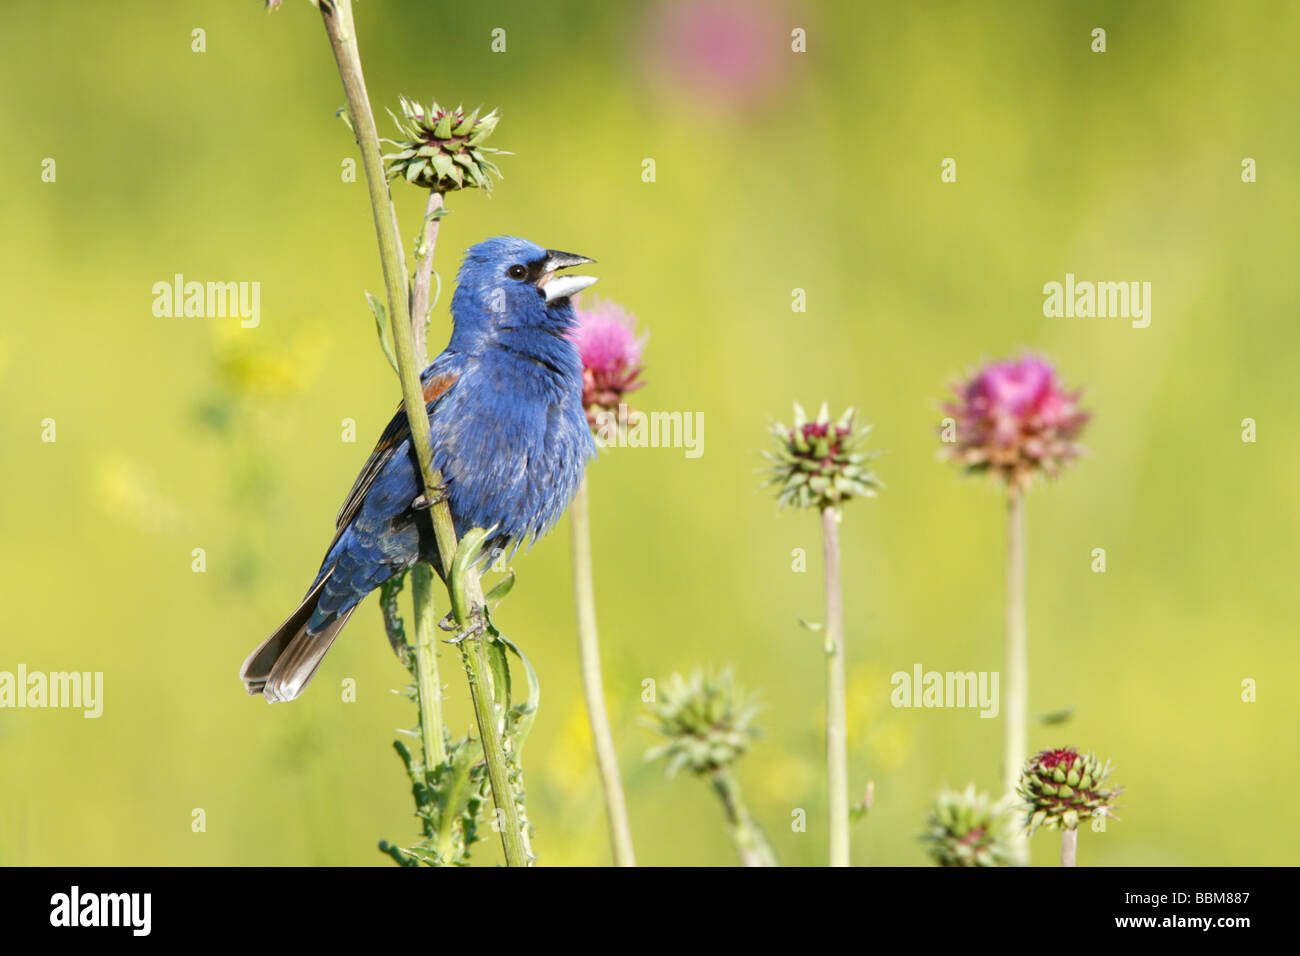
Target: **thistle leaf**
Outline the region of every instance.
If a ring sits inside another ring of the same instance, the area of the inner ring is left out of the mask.
[[[379,298],[366,291],[365,296],[376,322],[377,331],[381,347],[393,371],[398,372],[398,366],[391,339],[391,331],[387,317],[386,306]]]

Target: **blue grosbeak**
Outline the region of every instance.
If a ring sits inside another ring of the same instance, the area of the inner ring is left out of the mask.
[[[518,546],[547,532],[568,504],[595,449],[582,402],[582,367],[576,347],[566,336],[577,322],[569,297],[597,280],[592,277],[556,274],[559,269],[594,261],[512,237],[497,237],[475,244],[465,255],[452,303],[453,331],[447,347],[421,374],[435,465],[443,475],[444,489],[458,536],[475,527],[496,529],[484,545],[485,554]],[[302,692],[345,623],[366,594],[423,559],[444,574],[404,409],[399,406],[338,513],[335,534],[319,572],[298,609],[244,661],[240,674],[250,694],[261,694],[270,702],[294,699]]]

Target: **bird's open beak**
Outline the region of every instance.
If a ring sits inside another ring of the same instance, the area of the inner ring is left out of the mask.
[[[597,277],[577,275],[555,275],[558,270],[582,264],[595,262],[595,260],[580,255],[549,249],[543,264],[543,274],[536,284],[542,292],[547,303],[571,296],[596,283]]]

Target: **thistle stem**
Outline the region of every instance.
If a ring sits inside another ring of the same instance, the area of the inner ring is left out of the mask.
[[[1006,609],[1004,663],[1007,691],[1003,767],[1007,800],[1014,800],[1021,772],[1027,756],[1028,658],[1025,590],[1026,558],[1024,501],[1022,490],[1014,484],[1009,486],[1007,504]],[[1026,865],[1028,861],[1028,841],[1023,833],[1017,832],[1011,838],[1012,855],[1018,865]]]
[[[571,540],[581,677],[597,765],[602,785],[613,858],[615,866],[635,866],[633,847],[615,747],[605,706],[595,606],[587,483],[584,476],[570,505]]]
[[[739,786],[729,768],[723,767],[715,770],[710,774],[710,782],[721,799],[734,842],[743,865],[747,867],[770,867],[778,865],[775,854],[762,829],[756,824],[742,798]]]
[[[1077,840],[1078,832],[1076,828],[1068,828],[1062,831],[1061,858],[1061,867],[1075,867],[1077,856]]]
[[[447,760],[442,709],[442,686],[439,673],[436,616],[433,595],[433,568],[422,561],[410,570],[415,621],[418,701],[426,770],[441,764]],[[416,267],[410,290],[410,322],[413,355],[416,368],[427,366],[427,319],[438,219],[434,214],[442,205],[442,193],[430,190]]]
[[[413,349],[417,364],[421,369],[428,364],[427,345],[428,315],[430,308],[430,293],[432,282],[432,268],[440,220],[439,212],[443,209],[443,194],[436,190],[429,190],[419,246],[417,250],[416,273],[412,284],[410,309]]]
[[[407,273],[395,210],[388,187],[374,119],[362,72],[350,0],[317,0],[344,89],[353,128],[362,158],[381,257],[393,343],[412,442],[422,474],[425,493],[433,501],[442,483],[438,470],[434,468],[427,413],[413,343]],[[499,726],[490,716],[494,708],[480,640],[462,642],[475,644],[481,666],[470,668],[470,651],[462,645],[495,804],[506,818],[502,836],[508,866],[522,866],[528,863],[514,790],[509,780]],[[430,510],[443,567],[448,570],[458,542],[447,502],[441,501]],[[473,613],[484,604],[478,576],[471,568],[466,585],[470,613],[458,612],[457,623],[464,628]]]
[[[491,688],[486,652],[482,639],[472,638],[460,642],[461,655],[471,690],[471,695],[487,765],[505,854],[508,866],[527,866],[531,864],[531,855],[523,830],[523,823],[509,773],[502,735],[503,715]]]
[[[417,671],[417,689],[421,731],[426,771],[446,762],[447,758],[442,710],[442,685],[440,681],[432,589],[433,572],[429,565],[420,562],[411,569],[410,576],[415,617],[415,644]]]
[[[850,861],[848,776],[847,763],[845,669],[838,531],[839,513],[833,505],[822,510],[822,525],[825,574],[826,628],[825,641],[827,698],[826,721],[826,737],[830,865],[837,867],[848,866]]]

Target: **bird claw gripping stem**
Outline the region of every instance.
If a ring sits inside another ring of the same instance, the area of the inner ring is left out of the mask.
[[[493,630],[486,605],[478,605],[472,611],[464,628],[458,628],[454,620],[450,621],[451,627],[446,626],[449,619],[444,619],[440,626],[449,631],[456,631],[455,635],[445,642],[457,646],[469,638],[478,638],[486,632]]]
[[[431,497],[426,494],[422,493],[412,500],[410,508],[414,511],[427,511],[439,504],[448,501],[448,496],[445,485],[438,489]]]
[[[490,620],[487,619],[485,607],[480,605],[475,612],[470,615],[467,624],[463,629],[453,612],[449,612],[438,622],[438,626],[441,630],[456,635],[445,642],[451,644],[460,644],[467,638],[480,635],[490,627]]]

